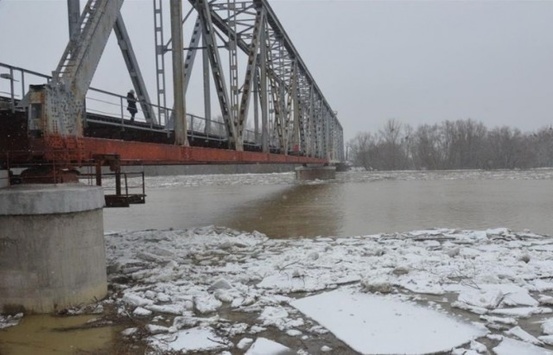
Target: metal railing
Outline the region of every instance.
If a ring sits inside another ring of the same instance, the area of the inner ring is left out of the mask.
[[[106,203],[106,207],[129,207],[130,204],[141,204],[145,203],[146,194],[145,191],[145,174],[143,170],[139,172],[120,172],[119,174],[113,173],[101,173],[102,183],[100,186],[103,188]],[[88,185],[93,186],[98,186],[96,182],[97,177],[95,173],[83,173],[79,175],[79,180],[85,180]],[[118,177],[122,177],[121,186],[117,186],[116,180]]]
[[[134,122],[131,122],[131,116],[127,109],[127,96],[114,93],[91,87],[87,93],[85,105],[87,114],[84,122],[91,122],[124,128],[129,127],[134,129],[168,133],[174,129],[171,119],[172,109],[149,103],[139,102]],[[50,82],[53,77],[22,68],[0,63],[0,99],[5,98],[0,101],[0,108],[6,108],[13,112],[24,109],[18,107],[18,103],[26,96],[28,85],[34,84],[38,85]],[[217,120],[209,120],[193,114],[187,114],[188,137],[192,140],[199,138],[221,142],[227,141],[228,137],[225,124]],[[145,105],[153,108],[155,112],[164,112],[164,122],[157,123],[147,122],[140,106]],[[261,146],[257,138],[261,135],[250,129],[245,129],[244,134],[245,145]],[[2,107],[2,103],[8,106]]]

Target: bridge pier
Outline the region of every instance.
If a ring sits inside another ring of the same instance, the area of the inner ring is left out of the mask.
[[[9,171],[7,170],[0,170],[0,188],[4,188],[9,186]]]
[[[47,313],[74,305],[91,302],[106,296],[107,288],[106,263],[103,230],[103,216],[104,196],[101,188],[77,184],[35,184],[0,188],[0,312],[22,311],[40,313]]]
[[[328,180],[335,179],[336,167],[334,166],[302,166],[295,169],[296,175],[296,179],[301,181],[310,180]]]

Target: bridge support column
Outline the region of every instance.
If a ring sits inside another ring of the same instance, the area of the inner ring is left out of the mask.
[[[296,175],[296,179],[301,181],[308,180],[328,180],[335,179],[335,175],[336,169],[334,166],[302,166],[295,169]]]
[[[8,170],[0,170],[0,188],[4,188],[9,186],[9,174]]]
[[[46,313],[83,303],[88,303],[106,296],[107,289],[106,263],[103,230],[103,215],[104,197],[101,187],[91,187],[79,184],[21,185],[0,189],[0,312],[21,311]]]

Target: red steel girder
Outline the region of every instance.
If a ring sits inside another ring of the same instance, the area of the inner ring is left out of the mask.
[[[174,145],[142,142],[105,139],[99,138],[81,137],[84,154],[84,160],[92,160],[94,154],[119,154],[122,164],[129,165],[135,164],[140,165],[171,165],[214,164],[254,164],[258,163],[269,164],[283,163],[292,164],[324,164],[329,162],[323,159],[291,155],[271,154],[267,153],[196,147],[187,147]]]

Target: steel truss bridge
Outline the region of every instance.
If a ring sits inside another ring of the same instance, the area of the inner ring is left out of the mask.
[[[270,6],[267,0],[190,0],[185,4],[180,0],[153,0],[156,88],[147,87],[121,13],[124,0],[88,0],[82,12],[79,0],[67,0],[70,38],[57,66],[51,76],[0,62],[0,168],[50,166],[65,169],[76,166],[97,165],[116,156],[121,165],[145,164],[264,163],[324,164],[343,161],[343,131],[337,117]],[[116,37],[138,100],[139,118],[132,123],[126,111],[126,97],[90,86],[93,77],[112,30]],[[203,74],[204,117],[186,112],[186,96],[194,66]],[[213,105],[219,113],[219,120],[212,117]],[[172,82],[172,98],[167,95]],[[167,16],[171,31],[167,31]],[[169,5],[169,13],[162,7]]]

